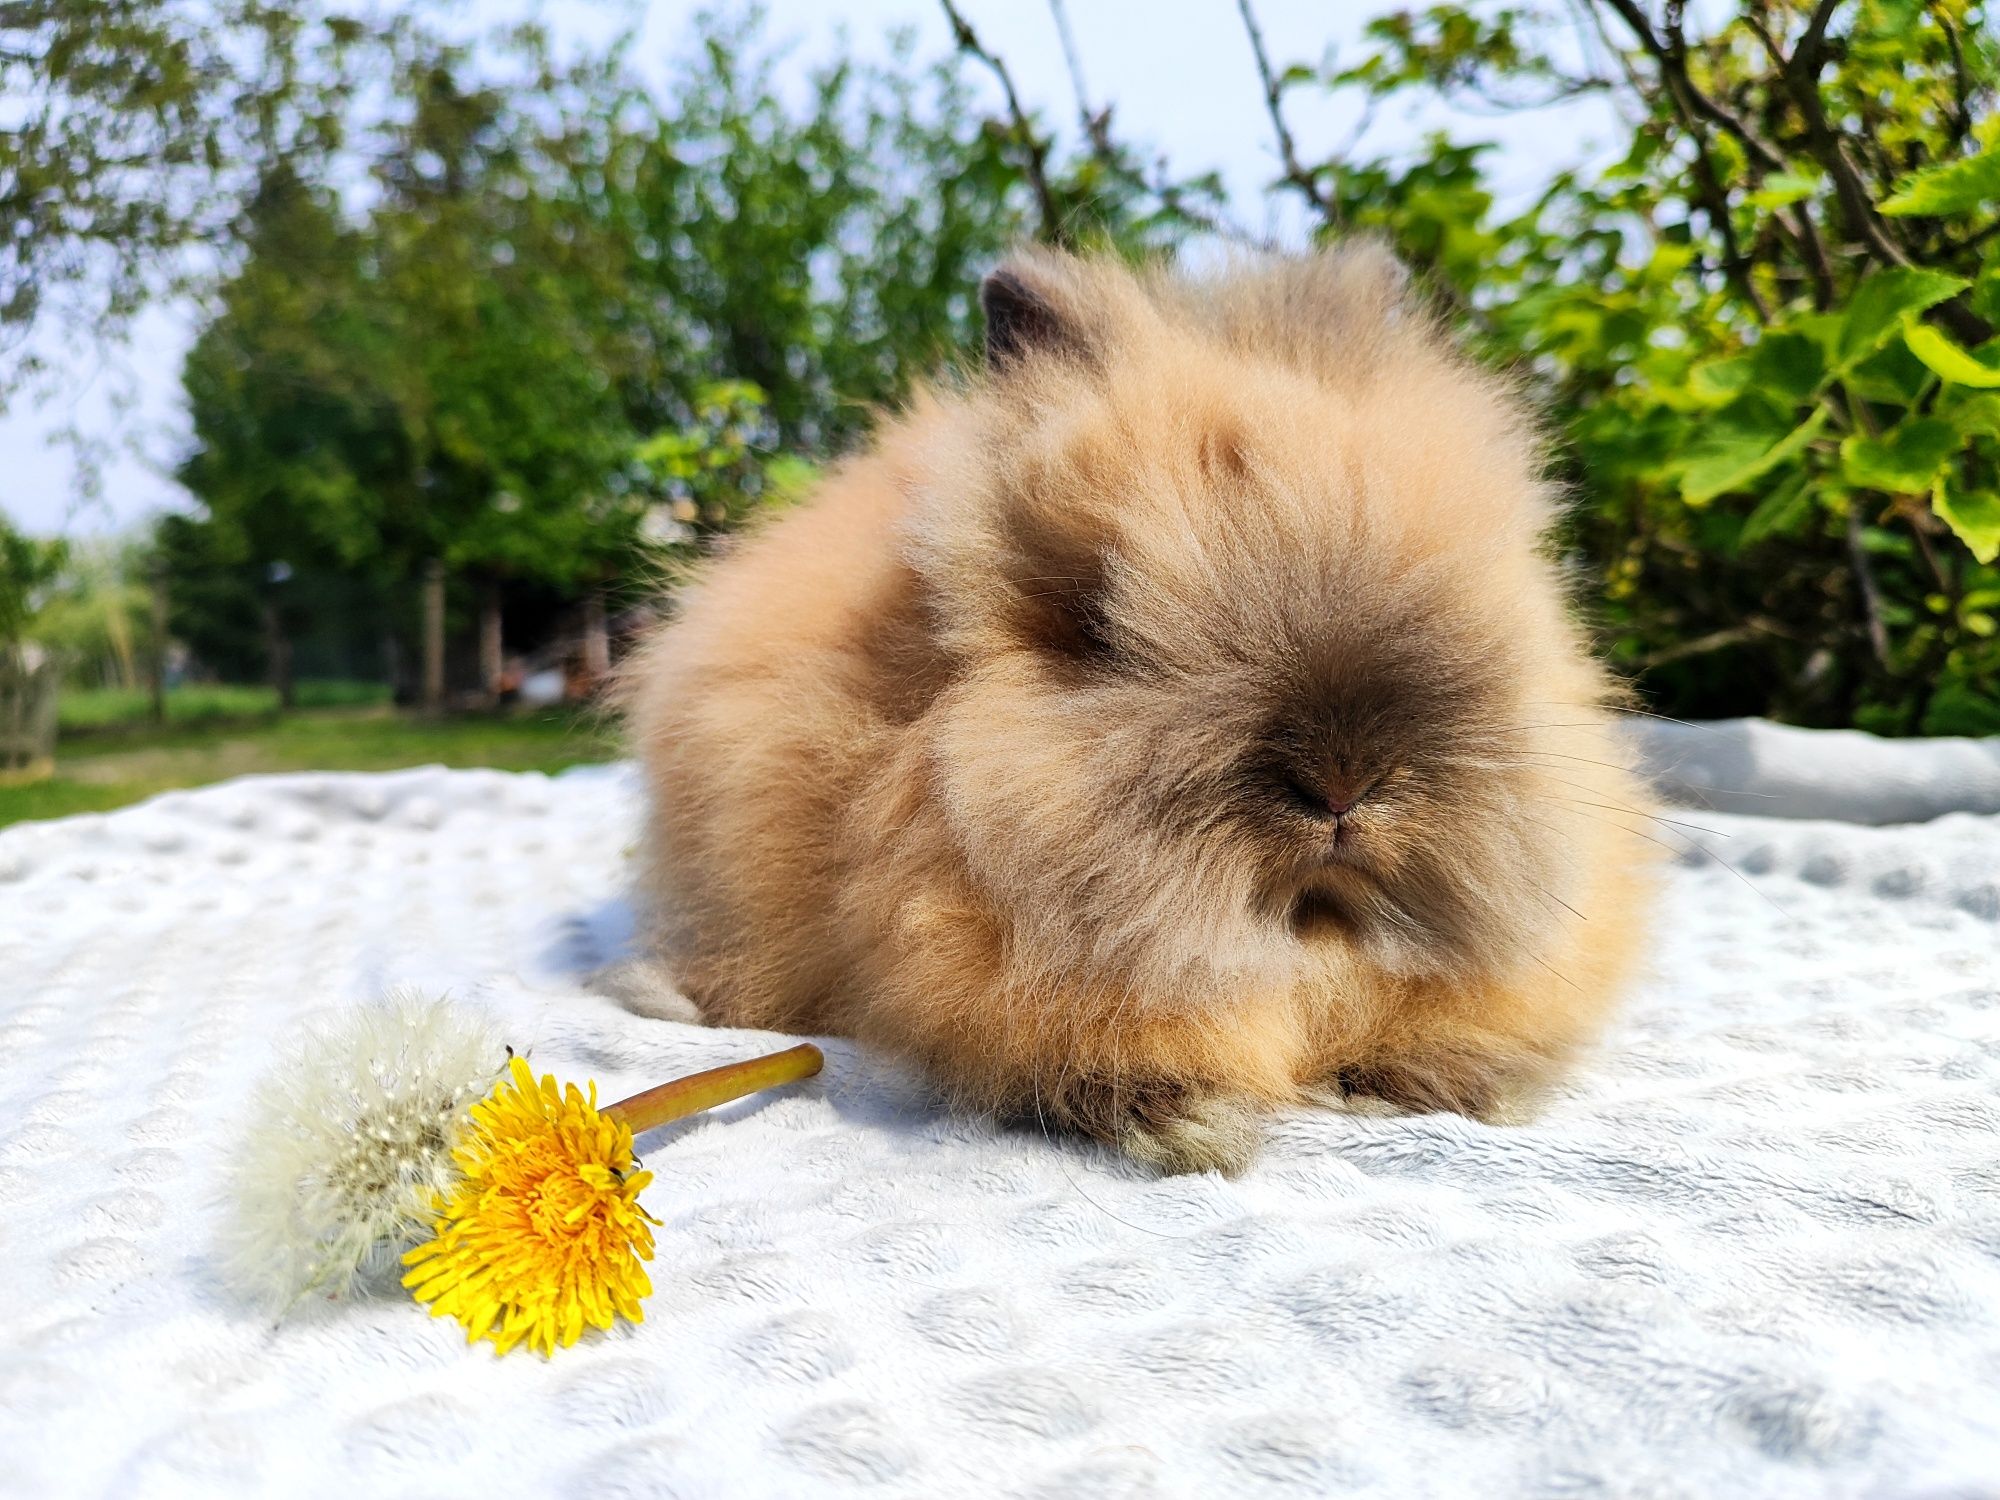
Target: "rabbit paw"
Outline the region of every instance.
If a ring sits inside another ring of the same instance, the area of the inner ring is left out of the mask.
[[[1311,1102],[1357,1114],[1453,1112],[1496,1126],[1525,1123],[1533,1117],[1539,1091],[1537,1078],[1528,1070],[1459,1053],[1384,1059],[1342,1069],[1307,1093]]]
[[[1068,1125],[1117,1148],[1135,1160],[1169,1174],[1215,1171],[1234,1176],[1248,1167],[1262,1142],[1257,1106],[1247,1097],[1207,1085],[1170,1080],[1127,1080],[1073,1084],[1064,1096],[1061,1112]]]

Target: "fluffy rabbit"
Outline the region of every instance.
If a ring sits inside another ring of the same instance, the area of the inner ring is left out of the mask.
[[[986,369],[921,394],[816,492],[715,560],[627,671],[625,704],[651,795],[648,897],[666,963],[711,1023],[853,1036],[917,1063],[956,1105],[1085,1131],[1165,1169],[1239,1168],[1254,1152],[1262,1110],[1366,1094],[1402,1108],[1500,1116],[1528,1097],[1593,1032],[1635,965],[1652,887],[1645,801],[1611,729],[1616,694],[1573,621],[1545,536],[1556,511],[1532,418],[1507,384],[1457,355],[1385,252],[1359,245],[1195,279],[1045,251],[1019,254],[985,283]]]

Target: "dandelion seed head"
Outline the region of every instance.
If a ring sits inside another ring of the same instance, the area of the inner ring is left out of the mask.
[[[313,1030],[270,1073],[256,1092],[230,1180],[230,1202],[221,1248],[227,1277],[241,1293],[277,1311],[312,1295],[336,1296],[394,1269],[402,1251],[430,1234],[434,1215],[459,1178],[453,1155],[474,1106],[504,1069],[506,1051],[486,1018],[446,1002],[405,994],[362,1007]]]

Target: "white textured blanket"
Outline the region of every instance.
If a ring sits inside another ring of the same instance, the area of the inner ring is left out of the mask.
[[[634,1018],[583,983],[630,939],[621,893],[636,807],[625,774],[416,773],[247,780],[122,812],[0,832],[0,1494],[27,1495],[1141,1496],[1146,1495],[1974,1496],[2000,1490],[2000,818],[1963,815],[1892,829],[1715,815],[1702,839],[1733,862],[1677,867],[1657,970],[1605,1048],[1534,1127],[1494,1129],[1455,1118],[1288,1117],[1248,1177],[1156,1180],[1089,1147],[937,1116],[907,1083],[836,1042],[822,1079],[645,1138],[649,1207],[663,1222],[647,1321],[557,1355],[497,1358],[397,1295],[319,1307],[277,1329],[240,1307],[217,1280],[208,1243],[222,1164],[248,1084],[303,1017],[411,982],[485,1002],[543,1067],[616,1093],[766,1047],[771,1039]]]

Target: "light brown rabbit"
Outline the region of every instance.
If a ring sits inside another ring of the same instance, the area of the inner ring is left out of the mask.
[[[667,964],[710,1022],[852,1036],[916,1062],[955,1104],[1089,1132],[1166,1169],[1239,1168],[1255,1150],[1260,1110],[1361,1093],[1410,1109],[1494,1115],[1531,1092],[1595,1030],[1634,965],[1651,893],[1644,799],[1611,729],[1614,692],[1571,619],[1545,536],[1555,511],[1533,422],[1510,388],[1456,354],[1383,251],[1356,246],[1195,280],[1044,251],[1019,254],[985,283],[986,370],[922,394],[802,504],[715,561],[629,668],[625,701],[651,797],[648,897]]]

